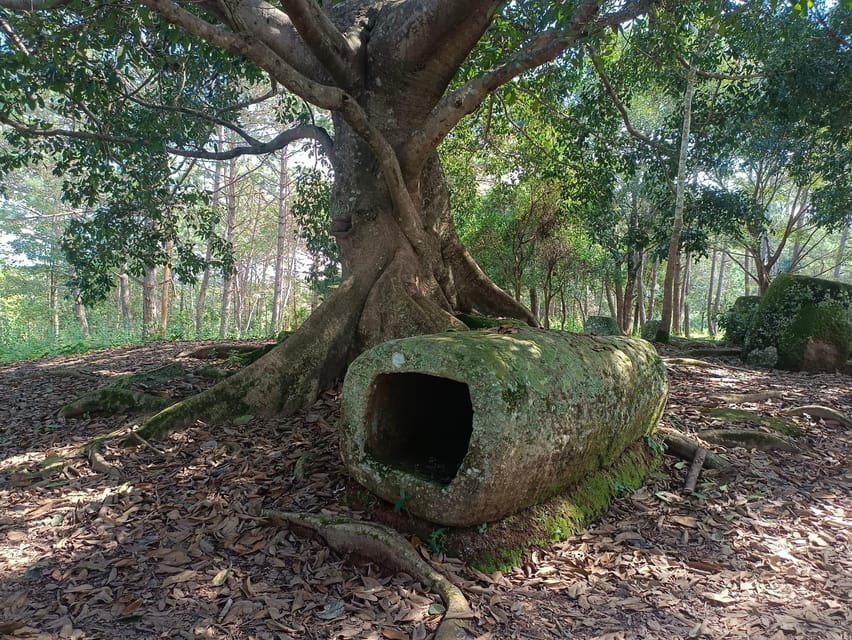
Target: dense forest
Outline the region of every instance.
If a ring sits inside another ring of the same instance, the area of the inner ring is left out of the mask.
[[[703,7],[683,8],[619,27],[498,88],[447,136],[439,148],[460,238],[490,278],[529,308],[543,326],[580,331],[589,315],[612,315],[626,334],[663,313],[666,270],[672,275],[671,333],[717,335],[719,315],[740,295],[761,294],[778,272],[797,272],[850,282],[849,143],[850,119],[849,11],[842,3],[797,12],[786,5],[757,5],[710,13]],[[266,337],[297,327],[340,282],[342,273],[329,205],[333,170],[318,140],[294,141],[266,155],[243,153],[248,141],[270,138],[281,123],[311,123],[333,128],[326,112],[310,106],[265,80],[238,70],[239,86],[228,85],[210,104],[248,95],[247,106],[228,122],[211,117],[188,123],[168,110],[171,125],[231,158],[211,160],[184,153],[140,160],[136,148],[113,143],[108,154],[125,165],[126,176],[85,174],[89,141],[69,138],[63,143],[34,132],[38,125],[74,129],[83,81],[105,71],[82,43],[74,54],[90,61],[76,69],[58,70],[48,93],[22,87],[17,99],[26,102],[3,115],[3,178],[0,205],[0,341],[5,359],[152,338]],[[126,59],[128,74],[148,73],[149,85],[116,110],[90,116],[128,118],[136,103],[169,96],[188,75],[202,73],[178,54],[187,44],[166,30],[141,59]],[[469,65],[481,65],[515,45],[526,14],[508,7],[504,25],[480,45]],[[0,50],[7,61],[26,56],[28,27],[18,14],[1,15]],[[165,181],[149,199],[139,197],[146,184],[133,171],[155,171],[144,163],[153,163]],[[5,101],[26,75],[4,62]],[[39,60],[26,71],[30,82],[46,79],[52,62]],[[139,65],[162,63],[162,55],[173,65],[146,70]],[[474,69],[461,68],[458,83]]]

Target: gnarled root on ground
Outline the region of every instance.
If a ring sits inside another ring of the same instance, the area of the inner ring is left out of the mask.
[[[333,518],[315,515],[267,510],[263,512],[271,523],[305,529],[323,538],[331,549],[339,553],[354,553],[371,559],[388,568],[407,573],[439,594],[446,605],[446,612],[434,636],[435,640],[470,640],[473,636],[466,621],[473,617],[473,613],[463,593],[437,570],[425,561],[399,533],[383,525],[343,518]]]

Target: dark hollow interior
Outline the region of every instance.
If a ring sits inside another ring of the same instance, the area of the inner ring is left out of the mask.
[[[368,406],[366,444],[368,453],[379,462],[444,485],[449,484],[456,474],[467,452],[472,432],[473,412],[468,385],[453,380],[417,373],[382,374],[376,379]]]

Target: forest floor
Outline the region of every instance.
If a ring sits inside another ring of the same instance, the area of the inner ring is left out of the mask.
[[[310,410],[285,420],[253,418],[245,424],[210,426],[199,423],[149,447],[121,448],[117,438],[103,448],[103,460],[113,475],[97,473],[78,449],[95,436],[134,423],[130,416],[59,418],[58,410],[76,396],[122,373],[150,369],[170,362],[195,343],[161,343],[0,366],[0,637],[22,638],[428,639],[440,620],[439,598],[405,574],[393,574],[371,562],[331,554],[323,543],[268,524],[260,515],[262,508],[359,516],[346,505],[353,485],[343,471],[336,445],[337,395],[329,392]],[[421,544],[420,551],[462,588],[475,610],[474,633],[483,639],[582,638],[852,638],[852,429],[805,414],[792,419],[802,428],[798,451],[726,450],[735,470],[726,476],[705,469],[692,496],[682,493],[688,464],[669,457],[640,490],[617,499],[607,516],[577,536],[531,553],[515,571],[485,575]],[[784,397],[738,406],[777,417],[793,406],[820,404],[852,416],[852,377],[744,369],[736,359],[725,359],[712,368],[670,364],[671,395],[663,423],[689,432],[725,424],[708,417],[701,409],[724,405],[713,394],[777,390]],[[188,368],[210,364],[181,358]]]

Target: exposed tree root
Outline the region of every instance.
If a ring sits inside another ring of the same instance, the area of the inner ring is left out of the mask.
[[[655,432],[662,436],[663,440],[667,447],[665,453],[687,461],[693,461],[697,452],[701,447],[699,443],[679,433],[670,429],[659,429]],[[723,472],[732,470],[732,463],[723,456],[707,451],[703,466],[710,469],[717,469]]]
[[[434,636],[434,640],[466,640],[474,637],[465,621],[473,617],[473,613],[463,593],[443,575],[424,560],[399,533],[383,525],[342,518],[330,518],[316,515],[266,510],[264,514],[271,523],[305,529],[322,537],[333,550],[339,553],[352,553],[369,558],[386,567],[407,573],[440,595],[446,606],[446,612]]]
[[[707,361],[683,357],[664,357],[663,360],[667,365],[671,364],[691,366],[700,368],[711,369],[728,369],[738,371],[743,371],[753,373],[753,369],[750,369],[727,364],[715,363],[707,362]]]
[[[733,404],[746,403],[753,403],[762,402],[771,399],[782,399],[785,395],[780,389],[760,392],[741,394],[717,394],[708,397],[712,400],[715,400]]]
[[[789,440],[780,436],[760,431],[740,429],[716,429],[702,431],[697,434],[702,439],[712,443],[727,447],[742,447],[751,449],[774,450],[780,450],[796,452],[800,452],[801,448]]]
[[[841,413],[831,408],[819,405],[807,405],[805,406],[795,407],[784,412],[788,415],[794,416],[809,415],[827,420],[836,422],[843,426],[848,428],[852,427],[852,419]]]
[[[196,420],[213,421],[244,414],[290,414],[313,403],[321,392],[342,376],[348,363],[360,313],[366,294],[354,286],[353,279],[343,283],[307,320],[299,330],[260,359],[211,388],[170,407],[148,419],[139,431],[139,435],[149,441],[161,439],[171,431],[189,424]],[[128,439],[125,444],[132,446],[135,442]]]
[[[177,357],[183,357],[199,359],[224,359],[239,354],[251,353],[263,347],[263,345],[249,345],[241,343],[219,343],[211,345],[207,345],[188,351],[181,352]]]
[[[77,417],[85,414],[106,412],[115,413],[122,411],[145,412],[159,411],[173,404],[174,400],[170,398],[148,394],[130,389],[118,388],[112,386],[87,393],[72,401],[60,410],[60,415],[66,418]]]
[[[701,347],[689,349],[685,353],[686,356],[694,358],[706,357],[735,356],[739,356],[742,352],[742,348],[724,347]]]

